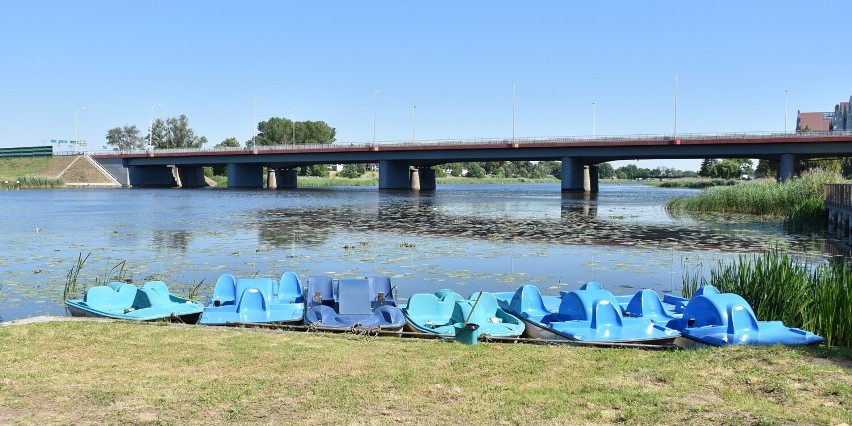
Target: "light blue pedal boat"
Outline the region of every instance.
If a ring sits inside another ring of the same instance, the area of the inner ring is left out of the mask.
[[[498,306],[497,300],[493,294],[485,292],[481,293],[474,293],[468,300],[448,288],[434,293],[422,293],[412,295],[401,309],[406,317],[408,328],[417,332],[441,335],[451,337],[455,335],[457,325],[468,323],[478,325],[477,335],[485,334],[495,337],[519,337],[525,329],[524,323],[515,316],[508,313]]]
[[[706,345],[716,346],[739,345],[810,345],[824,342],[824,338],[807,331],[786,326],[780,321],[758,321],[750,304],[737,294],[731,293],[720,293],[715,287],[707,285],[699,288],[691,299],[667,295],[661,301],[653,290],[643,290],[632,296],[619,296],[626,316],[641,318],[647,318],[658,324],[681,332],[682,337],[675,342],[678,346],[687,347]]]
[[[602,289],[595,283],[590,283],[579,290],[568,292],[561,292],[560,296],[551,296],[543,298],[536,286],[526,285],[513,292],[495,293],[499,305],[505,310],[521,319],[526,324],[525,335],[532,338],[601,343],[626,343],[671,346],[680,333],[676,330],[658,324],[648,318],[636,318],[623,315],[620,305],[614,295]]]
[[[203,309],[203,304],[171,294],[163,281],[152,281],[145,283],[140,289],[130,283],[114,282],[104,286],[96,286],[88,288],[83,299],[70,300],[66,301],[67,309],[72,316],[85,317],[96,317],[138,321],[172,320],[190,323],[196,323]]]
[[[285,272],[277,282],[267,278],[235,279],[231,274],[224,274],[218,278],[209,306],[204,307],[199,323],[207,325],[220,325],[250,323],[275,323],[280,324],[301,323],[304,317],[305,305],[300,281],[294,272]]]

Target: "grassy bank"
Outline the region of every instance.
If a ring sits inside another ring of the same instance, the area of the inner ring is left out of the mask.
[[[705,280],[700,266],[696,268],[684,268],[684,296],[689,297],[700,285],[711,284],[721,291],[739,294],[750,304],[759,320],[781,320],[788,326],[805,329],[825,337],[830,345],[852,347],[852,272],[849,264],[845,261],[829,264],[812,264],[794,259],[776,249],[762,254],[740,256],[731,263],[720,262],[711,266],[709,280]]]
[[[107,423],[140,424],[310,423],[315,424],[577,424],[581,423],[678,424],[835,424],[849,421],[852,375],[850,352],[836,349],[747,348],[743,347],[673,352],[482,344],[473,347],[435,341],[295,333],[275,333],[237,329],[150,325],[118,322],[62,322],[0,327],[0,418],[27,424]]]
[[[799,230],[824,229],[827,217],[823,199],[823,184],[843,181],[839,175],[826,172],[808,173],[799,178],[788,180],[780,184],[772,180],[763,180],[744,183],[732,186],[710,188],[695,196],[673,198],[668,202],[666,207],[669,212],[708,212],[754,214],[784,218],[792,229]]]
[[[643,185],[665,188],[677,188],[698,189],[702,189],[719,186],[734,186],[742,181],[731,179],[692,178],[678,178],[676,179],[666,179],[662,180],[658,179],[646,179],[641,181]]]

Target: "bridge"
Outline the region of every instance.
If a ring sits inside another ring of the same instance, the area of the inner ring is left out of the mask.
[[[125,186],[142,187],[205,187],[203,166],[227,165],[229,188],[261,188],[266,167],[268,186],[280,188],[297,188],[296,167],[321,164],[379,163],[379,189],[435,189],[435,174],[431,166],[457,162],[502,161],[562,161],[561,188],[567,192],[598,192],[598,164],[616,160],[732,158],[752,158],[779,161],[778,180],[784,180],[793,176],[795,160],[852,156],[852,132],[807,132],[803,133],[745,133],[617,136],[417,141],[370,143],[342,143],[307,145],[265,146],[253,148],[179,149],[95,152],[91,155]]]

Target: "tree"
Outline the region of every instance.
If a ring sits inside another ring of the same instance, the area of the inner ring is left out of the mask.
[[[742,174],[741,165],[737,160],[731,159],[725,159],[714,164],[710,171],[710,177],[716,178],[729,179],[737,178]]]
[[[255,143],[259,146],[286,145],[290,145],[294,143],[294,129],[295,131],[295,144],[327,144],[335,142],[336,130],[323,121],[309,121],[295,122],[287,118],[273,117],[268,120],[258,123],[258,133],[255,137]]]
[[[468,172],[466,176],[472,178],[485,178],[485,169],[478,163],[473,163],[467,163]]]
[[[150,136],[153,147],[157,149],[184,148],[199,148],[207,143],[207,138],[196,136],[194,132],[188,125],[188,119],[184,114],[179,117],[170,117],[164,122],[160,118],[153,122]]]
[[[305,176],[328,177],[330,175],[328,166],[323,164],[317,164],[313,165],[300,167],[297,170],[297,174],[300,176]]]
[[[598,165],[598,172],[599,178],[604,179],[609,179],[615,176],[615,171],[610,163],[602,163]]]
[[[345,164],[342,170],[338,174],[338,176],[350,178],[356,178],[362,176],[366,171],[366,166],[363,164]]]
[[[126,126],[109,129],[106,136],[107,141],[107,145],[113,146],[117,150],[121,150],[144,149],[144,140],[140,137],[138,128],[134,125],[124,125]]]
[[[215,145],[214,148],[233,147],[241,147],[241,143],[235,138],[234,137],[230,137]]]
[[[708,158],[703,160],[700,167],[698,174],[702,177],[711,177],[711,170],[718,160]]]

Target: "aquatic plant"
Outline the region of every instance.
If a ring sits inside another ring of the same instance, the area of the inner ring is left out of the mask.
[[[824,184],[843,181],[839,174],[817,170],[803,174],[800,178],[790,179],[781,183],[770,180],[762,180],[739,184],[740,185],[709,188],[698,195],[672,198],[665,207],[670,213],[687,212],[741,213],[785,218],[786,222],[791,229],[810,230],[809,223],[824,223],[826,216],[823,195]]]
[[[711,284],[721,291],[739,294],[751,305],[759,320],[779,320],[792,327],[803,328],[825,337],[828,345],[852,347],[852,273],[849,262],[845,259],[826,263],[816,263],[796,259],[777,248],[761,254],[741,255],[729,263],[719,262],[710,269],[710,279],[705,279],[701,264],[693,268],[684,267],[682,293],[689,298],[700,285]]]
[[[23,189],[46,188],[55,188],[64,187],[66,184],[63,179],[34,176],[23,176],[15,178],[17,187]]]
[[[67,275],[63,293],[63,300],[67,300],[72,297],[77,297],[78,293],[77,282],[80,270],[81,270],[91,254],[90,251],[84,258],[81,252],[75,264],[73,264]]]

